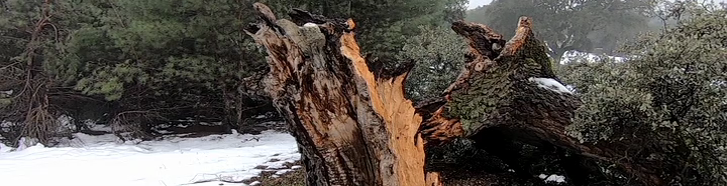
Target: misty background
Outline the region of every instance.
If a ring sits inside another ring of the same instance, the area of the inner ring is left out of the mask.
[[[491,0],[470,0],[467,5],[468,10],[469,9],[473,9],[481,6],[490,4],[493,1]],[[727,0],[714,0],[715,3],[723,3],[727,2]]]

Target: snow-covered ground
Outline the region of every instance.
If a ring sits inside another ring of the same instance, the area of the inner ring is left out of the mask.
[[[286,172],[284,164],[294,162],[300,159],[295,140],[291,135],[284,133],[266,131],[259,135],[243,135],[239,134],[217,135],[195,138],[168,137],[157,141],[131,142],[121,143],[114,135],[92,136],[76,133],[74,139],[65,141],[56,147],[45,147],[39,144],[15,150],[0,144],[0,185],[47,186],[159,186],[190,185],[197,186],[246,185],[240,182],[256,176],[265,169],[272,170],[282,169],[278,173]]]
[[[563,183],[567,182],[564,180],[567,179],[563,176],[553,174],[551,175],[541,174],[538,176],[541,180],[542,178],[546,183],[551,182],[559,183]]]
[[[538,87],[539,87],[554,91],[555,92],[572,94],[572,90],[568,88],[559,82],[554,79],[550,78],[531,78],[533,77],[529,78],[529,81],[538,83]]]
[[[572,51],[568,51],[564,53],[560,61],[561,64],[566,64],[574,62],[590,62],[590,63],[602,61],[604,59],[611,60],[615,62],[624,62],[629,59],[622,57],[603,55],[598,55],[591,53],[581,52],[573,50]]]

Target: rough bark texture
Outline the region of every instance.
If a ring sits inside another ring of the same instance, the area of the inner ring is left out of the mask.
[[[425,155],[423,144],[417,134],[417,130],[422,118],[416,113],[411,101],[404,98],[404,81],[411,66],[387,74],[381,73],[374,74],[367,65],[354,38],[355,23],[351,20],[340,20],[328,19],[299,10],[290,14],[292,21],[276,18],[267,6],[256,2],[255,7],[259,12],[262,22],[251,26],[245,30],[267,51],[269,56],[268,61],[271,71],[266,81],[266,90],[274,100],[274,104],[289,124],[292,132],[297,140],[307,175],[307,184],[319,186],[338,185],[383,185],[392,186],[427,185],[426,180],[438,181],[438,178],[426,178],[424,169]]]
[[[430,144],[440,144],[457,137],[469,137],[483,144],[508,142],[498,137],[498,141],[486,141],[482,139],[493,139],[482,135],[496,135],[542,147],[554,146],[588,158],[615,164],[647,185],[663,185],[662,180],[657,176],[658,170],[650,170],[648,165],[624,161],[625,154],[611,144],[601,144],[597,145],[583,144],[574,138],[566,134],[566,128],[571,122],[576,110],[581,104],[580,100],[574,95],[540,83],[543,79],[561,82],[552,71],[551,62],[544,44],[533,36],[531,19],[522,16],[514,37],[505,43],[501,35],[484,25],[471,23],[455,22],[452,27],[455,32],[469,40],[470,50],[469,60],[460,76],[445,92],[444,99],[423,104],[417,107],[425,120],[421,126],[422,137]],[[432,115],[422,114],[436,109]],[[510,157],[513,153],[498,153]]]
[[[271,71],[265,81],[267,91],[274,100],[274,105],[290,125],[291,131],[297,140],[307,175],[307,184],[319,186],[340,185],[375,185],[400,186],[441,185],[439,173],[425,172],[425,146],[441,144],[459,137],[467,137],[477,140],[479,144],[496,143],[489,150],[497,151],[504,144],[517,141],[545,147],[556,147],[588,158],[615,164],[647,185],[663,185],[658,172],[643,164],[622,161],[623,154],[611,146],[582,144],[566,134],[566,129],[581,103],[577,97],[559,87],[553,87],[543,81],[560,82],[552,71],[551,60],[543,43],[534,37],[531,19],[522,16],[514,37],[508,41],[485,25],[461,22],[452,23],[453,30],[469,40],[470,50],[467,63],[458,79],[445,91],[441,99],[426,102],[415,107],[404,96],[404,83],[411,65],[392,71],[379,70],[363,57],[354,37],[355,24],[352,20],[330,19],[298,10],[289,13],[292,20],[278,19],[264,4],[256,3],[255,7],[260,13],[261,22],[245,29],[268,52]],[[509,156],[516,153],[502,151],[501,156]]]

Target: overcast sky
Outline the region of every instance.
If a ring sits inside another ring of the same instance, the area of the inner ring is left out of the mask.
[[[469,0],[468,9],[472,9],[483,5],[489,4],[492,0]]]
[[[469,0],[468,9],[472,9],[477,7],[480,6],[488,4],[493,0]],[[715,0],[715,2],[727,2],[727,0]]]

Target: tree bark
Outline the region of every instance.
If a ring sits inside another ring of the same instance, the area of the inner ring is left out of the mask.
[[[629,160],[627,152],[629,145],[617,142],[608,142],[597,144],[585,144],[568,135],[566,127],[571,124],[575,111],[581,104],[580,99],[569,91],[553,73],[550,59],[547,55],[547,49],[542,42],[534,37],[531,18],[521,17],[515,36],[505,43],[501,36],[487,26],[473,23],[455,22],[452,27],[455,32],[468,39],[470,48],[470,58],[459,78],[445,91],[443,99],[427,103],[418,107],[420,113],[435,112],[426,116],[421,126],[421,134],[429,144],[441,144],[458,137],[466,137],[474,139],[479,143],[488,143],[482,135],[502,135],[515,140],[542,147],[554,146],[583,157],[617,165],[624,171],[632,175],[645,185],[665,185],[659,175],[665,175],[655,168],[651,168],[649,162]]]
[[[267,6],[256,2],[255,7],[260,13],[261,22],[246,28],[247,33],[253,37],[255,41],[266,49],[269,56],[268,60],[271,70],[266,80],[266,90],[271,96],[276,107],[290,125],[291,131],[297,140],[307,175],[306,181],[308,185],[324,186],[335,185],[427,185],[426,180],[439,181],[435,178],[427,178],[424,171],[425,159],[424,146],[416,132],[423,118],[416,113],[411,101],[404,97],[404,82],[411,66],[407,66],[391,73],[373,73],[361,55],[353,33],[356,24],[351,20],[336,20],[328,19],[299,10],[290,14],[292,21],[276,18]]]
[[[638,163],[619,161],[623,154],[612,144],[595,146],[581,143],[565,132],[581,101],[566,89],[552,71],[551,62],[544,44],[533,36],[531,19],[522,16],[514,37],[508,41],[487,26],[462,22],[453,22],[452,29],[469,40],[470,50],[467,62],[460,76],[444,93],[442,99],[429,101],[415,107],[404,95],[404,83],[412,64],[389,71],[372,68],[375,64],[362,56],[354,37],[354,20],[330,19],[299,10],[290,13],[291,20],[279,19],[263,4],[257,3],[253,6],[259,11],[261,21],[246,28],[246,32],[267,50],[271,71],[265,81],[267,91],[273,99],[275,106],[288,123],[292,133],[296,137],[305,167],[307,184],[319,186],[340,185],[375,185],[398,186],[441,185],[438,173],[425,171],[425,146],[442,144],[459,137],[475,137],[495,129],[501,134],[516,140],[540,146],[554,146],[571,151],[582,156],[616,164],[648,185],[662,185],[658,172]]]

